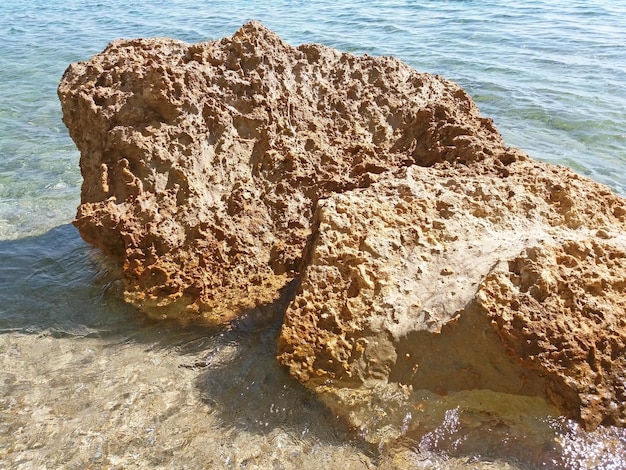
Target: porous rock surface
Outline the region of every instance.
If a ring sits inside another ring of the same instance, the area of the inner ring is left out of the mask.
[[[127,299],[152,316],[225,323],[259,305],[273,304],[284,291],[289,302],[278,346],[278,359],[295,376],[377,443],[417,429],[430,417],[413,418],[434,395],[451,398],[447,406],[476,389],[484,394],[464,401],[489,402],[517,414],[514,402],[539,410],[535,397],[545,398],[561,412],[581,419],[588,427],[604,424],[626,425],[626,292],[626,202],[604,187],[561,167],[536,162],[517,149],[507,147],[489,119],[483,118],[461,87],[435,75],[421,74],[394,58],[355,57],[318,45],[289,46],[257,22],[250,22],[228,39],[192,45],[170,39],[118,40],[87,62],[70,65],[58,89],[65,122],[80,151],[84,182],[75,223],[84,239],[122,260]],[[285,288],[296,279],[296,293]]]
[[[626,203],[607,189],[562,167],[536,162],[520,154],[502,170],[491,157],[466,165],[445,163],[428,168],[413,166],[394,178],[332,196],[319,203],[315,218],[315,228],[299,290],[287,311],[279,343],[279,359],[298,378],[317,390],[336,410],[352,409],[352,423],[367,426],[358,416],[369,415],[354,404],[372,404],[372,396],[405,397],[392,406],[407,411],[414,390],[430,390],[444,395],[465,390],[492,390],[502,394],[546,397],[563,414],[581,419],[590,428],[602,423],[625,425],[626,281]]]
[[[291,47],[256,21],[246,24],[230,38],[193,45],[170,39],[117,40],[88,61],[70,65],[58,88],[65,123],[81,154],[82,185],[80,206],[74,223],[86,241],[122,259],[128,300],[153,316],[203,320],[209,323],[225,323],[257,305],[272,302],[296,274],[310,229],[315,202],[334,193],[365,186],[408,165],[430,165],[437,161],[481,159],[483,152],[502,145],[501,137],[461,88],[443,78],[417,72],[394,58],[354,57],[317,44]]]

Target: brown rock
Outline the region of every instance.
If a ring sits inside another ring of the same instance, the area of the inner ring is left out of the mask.
[[[481,118],[471,99],[456,85],[440,77],[419,73],[394,58],[357,57],[317,45],[290,46],[255,21],[243,27],[230,38],[192,45],[170,39],[118,40],[87,62],[70,65],[59,86],[64,121],[81,153],[81,168],[84,180],[75,224],[86,241],[122,259],[128,300],[152,316],[199,320],[223,324],[254,306],[275,301],[280,290],[297,274],[303,248],[310,233],[315,202],[335,192],[366,186],[409,165],[428,165],[444,160],[468,163],[504,145],[490,120]]]
[[[501,394],[544,397],[566,415],[580,418],[589,428],[604,423],[626,425],[625,393],[626,321],[626,203],[607,189],[566,169],[520,157],[506,165],[506,174],[491,157],[469,165],[444,162],[428,168],[414,166],[394,178],[332,196],[319,202],[314,232],[300,287],[287,311],[279,343],[279,359],[296,378],[317,391],[334,408],[358,427],[367,426],[365,416],[387,416],[380,424],[394,429],[372,438],[386,440],[412,429],[402,420],[424,390],[450,396],[465,390],[491,390]]]
[[[547,242],[524,249],[518,256],[510,260],[506,268],[489,273],[481,288],[478,298],[497,330],[511,356],[522,366],[537,371],[551,379],[547,392],[551,400],[569,415],[579,416],[588,427],[594,428],[599,424],[626,426],[626,239],[623,226],[615,236],[606,241],[588,234]]]
[[[84,239],[118,258],[124,269],[127,299],[151,315],[224,324],[258,305],[271,304],[294,278],[299,281],[297,293],[288,308],[279,343],[279,361],[374,443],[420,432],[444,410],[460,409],[458,416],[501,417],[550,413],[546,398],[564,414],[578,417],[590,428],[602,423],[625,425],[626,203],[604,187],[563,168],[533,161],[519,150],[506,147],[489,119],[482,118],[472,100],[456,85],[440,77],[419,73],[394,58],[357,57],[317,45],[290,46],[255,21],[223,40],[192,45],[168,39],[117,41],[87,62],[70,65],[58,89],[65,121],[80,152],[84,182],[75,223]]]

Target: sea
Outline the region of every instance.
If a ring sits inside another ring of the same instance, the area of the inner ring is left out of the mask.
[[[542,417],[527,426],[523,436],[462,421],[458,409],[452,409],[423,436],[376,448],[368,445],[366,431],[352,430],[276,364],[273,356],[281,319],[245,320],[221,329],[149,321],[122,300],[119,267],[82,241],[71,223],[80,200],[79,154],[63,124],[56,88],[68,64],[88,59],[116,38],[167,36],[193,43],[229,36],[250,19],[259,20],[290,44],[319,43],[355,54],[396,56],[421,72],[437,73],[460,84],[473,98],[484,115],[492,118],[508,144],[521,148],[534,158],[569,167],[626,197],[626,0],[439,0],[339,1],[63,0],[0,1],[0,469],[246,468],[250,469],[503,468],[626,469],[626,431],[608,426],[589,433],[564,417]]]

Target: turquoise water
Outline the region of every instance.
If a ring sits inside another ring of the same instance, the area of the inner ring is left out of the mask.
[[[52,386],[50,393],[41,395],[40,404],[54,410],[52,376],[63,377],[69,382],[82,372],[75,369],[59,370],[46,364],[54,361],[36,348],[22,334],[46,336],[65,348],[88,341],[91,352],[136,347],[139,362],[144,350],[156,351],[158,361],[185,344],[200,358],[209,343],[218,350],[235,341],[201,340],[224,332],[179,329],[145,322],[121,302],[115,270],[82,242],[70,224],[79,201],[81,177],[78,166],[79,156],[62,123],[56,88],[66,66],[101,51],[109,41],[120,37],[167,36],[195,43],[231,34],[248,19],[259,19],[292,45],[313,41],[358,54],[395,55],[421,71],[441,74],[461,84],[477,102],[483,114],[492,117],[508,143],[521,148],[536,158],[568,166],[626,196],[626,1],[318,1],[228,1],[175,0],[146,2],[78,0],[59,2],[28,0],[0,3],[0,330],[3,342],[10,342],[22,352],[23,368],[48,378],[42,382],[32,379],[29,386]],[[570,430],[565,460],[569,468],[583,468],[588,455],[602,455],[603,468],[623,468],[626,438],[618,432],[603,434],[599,441]],[[22,445],[25,462],[36,462],[36,455],[53,457],[76,440],[57,445],[46,440],[38,452],[28,454],[30,440],[18,433],[3,445],[2,436],[10,427],[15,413],[0,414],[0,460],[13,456]],[[361,455],[358,447],[344,447],[340,429],[333,440],[312,437],[306,445],[315,446],[329,458]],[[246,334],[236,347],[271,348],[272,341],[262,340],[275,332],[276,324],[260,332],[246,324]],[[93,462],[113,465],[104,448]],[[102,425],[94,424],[88,431],[108,439]],[[4,396],[21,396],[18,387],[9,390],[4,376]],[[237,452],[224,456],[223,465],[235,465]],[[130,369],[111,365],[110,373],[123,376]],[[164,458],[162,465],[176,466],[174,457]],[[231,364],[233,375],[244,374],[243,368]],[[292,399],[298,401],[302,392],[294,389]],[[335,426],[326,421],[308,427]],[[315,420],[309,412],[302,420]]]
[[[509,144],[522,148],[536,158],[570,166],[626,195],[626,47],[626,2],[620,1],[398,1],[368,2],[154,1],[144,4],[125,1],[77,1],[55,2],[31,0],[20,2],[1,2],[0,13],[0,238],[13,238],[41,232],[71,219],[79,197],[78,156],[63,126],[54,89],[68,63],[87,58],[103,49],[108,42],[117,37],[168,36],[194,42],[230,35],[244,22],[252,18],[259,19],[290,43],[317,42],[357,53],[398,56],[420,71],[439,73],[460,83],[477,101],[483,113],[493,118]]]

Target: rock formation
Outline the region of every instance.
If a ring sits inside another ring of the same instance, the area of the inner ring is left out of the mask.
[[[316,202],[332,193],[365,186],[410,164],[429,165],[438,161],[480,159],[483,151],[503,143],[490,120],[481,118],[470,98],[458,86],[438,77],[419,73],[393,58],[357,57],[317,45],[289,46],[257,22],[249,23],[224,40],[192,45],[170,39],[118,40],[87,62],[70,65],[59,86],[64,121],[81,153],[81,168],[84,180],[75,224],[86,241],[122,259],[128,300],[155,317],[199,318],[210,323],[225,323],[253,306],[274,301],[280,291],[297,273]]]
[[[81,153],[83,185],[75,224],[85,240],[109,253],[123,264],[127,300],[152,316],[223,324],[260,305],[272,305],[284,291],[292,296],[279,341],[279,361],[359,428],[376,427],[374,441],[401,434],[408,430],[406,405],[419,409],[425,396],[462,394],[472,390],[526,398],[545,397],[564,414],[578,417],[590,427],[603,423],[626,425],[626,342],[626,203],[606,188],[560,167],[534,161],[518,150],[506,146],[497,130],[459,86],[440,77],[417,72],[394,58],[346,55],[320,45],[289,46],[257,22],[247,23],[230,38],[193,45],[169,39],[118,40],[87,62],[70,65],[59,86],[64,121]],[[286,288],[297,281],[297,293]]]
[[[591,428],[601,423],[625,426],[626,280],[626,203],[603,187],[560,167],[533,161],[521,155],[506,166],[506,175],[490,158],[468,165],[442,164],[426,168],[414,166],[394,178],[332,196],[319,202],[301,285],[287,311],[279,343],[279,359],[293,375],[319,392],[334,409],[353,409],[352,423],[361,423],[359,415],[372,415],[372,410],[359,410],[355,403],[370,408],[372,396],[403,397],[394,407],[407,411],[413,392],[427,390],[446,395],[465,390],[489,390],[511,395],[544,396],[564,414],[579,418]],[[399,430],[403,416],[398,416],[395,425]]]

